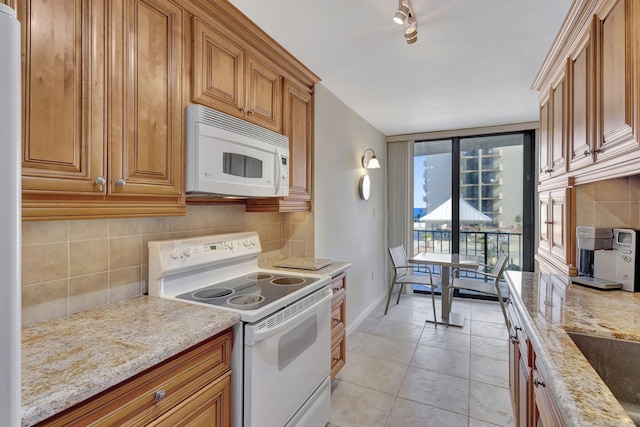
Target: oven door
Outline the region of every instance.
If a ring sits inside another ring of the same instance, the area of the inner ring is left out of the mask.
[[[256,323],[245,325],[244,390],[244,427],[282,427],[299,412],[315,406],[315,400],[326,399],[326,393],[319,396],[317,389],[328,378],[330,370],[330,311],[332,291],[326,287]],[[319,405],[325,409],[309,427],[324,426],[330,419],[330,406]]]

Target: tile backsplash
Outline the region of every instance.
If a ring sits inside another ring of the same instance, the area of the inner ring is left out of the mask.
[[[260,259],[265,260],[286,256],[313,257],[313,213],[246,213],[244,205],[187,206],[187,215],[183,217],[162,217],[117,219],[23,222],[22,239],[22,325],[63,316],[92,307],[140,295],[147,291],[148,260],[147,242],[151,241],[239,231],[258,231],[263,249]]]
[[[640,175],[612,179],[576,186],[576,224],[580,226],[587,226],[613,228],[625,228],[640,229]]]

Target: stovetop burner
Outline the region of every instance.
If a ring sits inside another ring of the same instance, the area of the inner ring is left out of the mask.
[[[241,310],[253,310],[264,306],[300,289],[318,281],[315,277],[300,276],[267,272],[255,272],[208,286],[180,294],[175,298]]]
[[[230,295],[234,292],[232,289],[226,288],[207,288],[193,293],[193,297],[197,299],[206,300],[219,298],[224,297]]]

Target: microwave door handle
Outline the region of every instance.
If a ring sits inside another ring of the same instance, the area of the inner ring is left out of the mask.
[[[279,192],[282,180],[282,174],[283,172],[281,157],[278,149],[276,148],[274,153],[276,166],[277,167],[275,181],[275,194],[273,195],[277,195]]]

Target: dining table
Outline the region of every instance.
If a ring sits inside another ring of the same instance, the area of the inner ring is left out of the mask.
[[[452,269],[462,268],[467,269],[477,269],[480,264],[479,257],[473,255],[425,252],[420,252],[407,261],[412,264],[431,266],[439,266],[441,271],[441,315],[435,317],[437,323],[462,327],[464,324],[465,316],[459,313],[449,312],[449,283],[450,273]],[[434,322],[428,319],[427,321]]]

